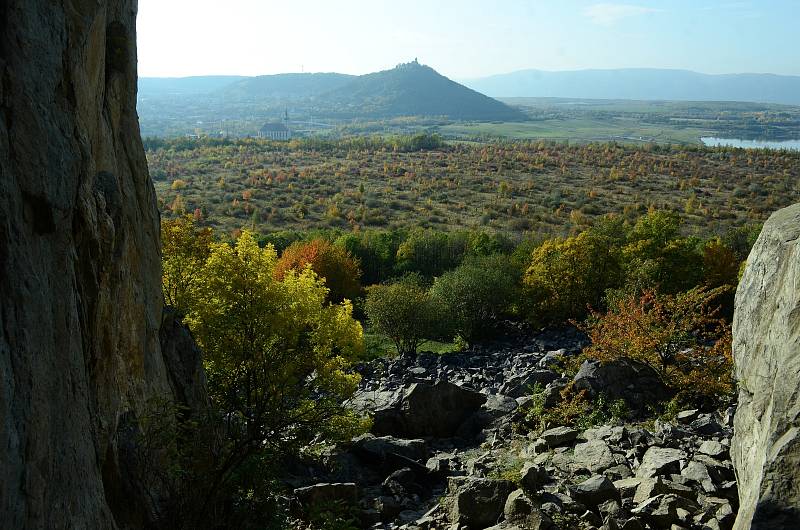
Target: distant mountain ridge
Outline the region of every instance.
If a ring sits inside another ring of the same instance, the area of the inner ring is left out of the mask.
[[[200,95],[228,103],[249,105],[272,104],[285,104],[295,110],[312,109],[315,117],[372,118],[378,119],[408,116],[445,117],[460,120],[515,121],[525,119],[525,115],[518,110],[453,81],[415,60],[384,71],[358,76],[335,73],[296,73],[249,77],[234,77],[216,76],[168,79],[162,78],[139,78],[140,96]]]
[[[526,70],[462,81],[466,86],[493,97],[551,97],[593,99],[667,100],[686,101],[738,101],[800,105],[800,76],[784,76],[772,74],[704,74],[686,70],[653,69],[642,68],[636,69],[556,71]]]
[[[295,99],[318,96],[337,89],[345,85],[357,77],[352,75],[336,73],[287,73],[283,74],[268,75],[245,78],[221,88],[221,93],[228,97],[235,97],[245,99],[257,99],[266,97]]]
[[[427,66],[414,61],[399,65],[395,68],[356,77],[349,83],[323,96],[344,114],[352,113],[378,117],[390,117],[416,115],[441,116],[465,120],[505,120],[510,121],[526,119],[521,112],[507,105],[449,79]]]
[[[214,92],[246,78],[245,76],[236,76],[213,75],[209,76],[198,76],[174,78],[170,77],[138,77],[138,96],[152,97],[190,95],[201,95]]]

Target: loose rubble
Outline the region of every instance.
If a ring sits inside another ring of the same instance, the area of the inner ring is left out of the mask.
[[[292,478],[298,502],[307,504],[316,498],[350,503],[359,515],[361,528],[425,530],[619,529],[681,529],[730,530],[738,508],[737,488],[729,451],[732,432],[731,411],[681,411],[672,422],[657,420],[642,424],[606,424],[585,430],[557,426],[536,436],[519,434],[514,429],[534,384],[538,383],[551,396],[570,382],[559,370],[559,359],[579,353],[587,341],[576,329],[549,331],[532,336],[517,334],[514,340],[483,345],[458,354],[438,355],[423,352],[415,358],[383,359],[361,366],[362,386],[352,405],[375,415],[372,431],[326,453],[323,468],[312,466]],[[667,398],[666,389],[655,384],[647,367],[623,363],[610,367],[585,364],[574,378],[585,389],[641,403]]]

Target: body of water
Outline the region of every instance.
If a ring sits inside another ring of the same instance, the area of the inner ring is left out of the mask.
[[[711,137],[702,137],[701,140],[704,145],[709,146],[718,146],[744,148],[757,149],[769,148],[770,149],[781,149],[800,150],[800,140],[771,141],[734,139]]]

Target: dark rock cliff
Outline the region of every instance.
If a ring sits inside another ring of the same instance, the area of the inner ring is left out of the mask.
[[[162,355],[159,335],[162,319],[160,284],[159,220],[139,133],[136,111],[136,0],[7,0],[0,3],[0,528],[105,528],[143,526],[157,509],[158,493],[134,488],[125,455],[130,451],[131,427],[153,399],[196,398],[196,391],[176,387],[198,378],[193,367],[181,367],[182,361],[197,363],[197,358],[178,355],[168,363]]]
[[[734,338],[733,351],[739,388],[739,403],[735,418],[735,434],[732,446],[732,455],[736,467],[741,505],[734,529],[760,529],[800,528],[800,205],[794,205],[774,213],[765,225],[748,259],[747,268],[737,291],[733,328]]]

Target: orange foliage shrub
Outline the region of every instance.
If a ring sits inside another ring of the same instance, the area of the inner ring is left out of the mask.
[[[360,281],[361,271],[358,263],[349,252],[322,239],[316,239],[306,242],[295,242],[285,249],[276,265],[275,274],[276,279],[281,280],[290,269],[299,271],[309,265],[316,274],[325,279],[330,301],[337,303],[345,299],[354,300],[361,294],[361,288]]]
[[[604,315],[593,313],[587,329],[593,344],[583,352],[588,357],[607,362],[624,357],[645,363],[657,371],[665,384],[673,389],[685,402],[714,401],[732,395],[733,389],[730,327],[718,314],[715,304],[717,297],[725,292],[726,288],[711,289],[700,287],[675,295],[661,295],[652,290],[645,291],[641,296],[631,295],[621,299]]]

